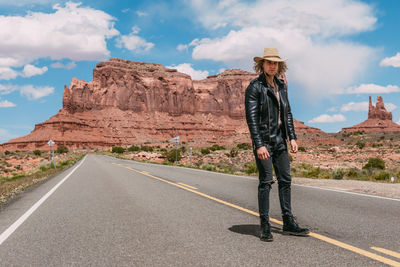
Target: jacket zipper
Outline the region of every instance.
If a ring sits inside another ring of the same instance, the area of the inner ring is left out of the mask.
[[[285,127],[286,134],[286,138],[287,142],[290,142],[290,139],[288,133],[288,122],[287,113],[285,109],[284,111]],[[289,104],[288,93],[286,89],[287,103],[288,106]]]
[[[270,110],[269,103],[268,99],[266,99],[267,105],[268,119],[268,140],[270,137]]]

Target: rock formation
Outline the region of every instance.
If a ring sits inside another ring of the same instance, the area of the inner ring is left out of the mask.
[[[360,124],[355,125],[351,127],[342,128],[341,132],[355,132],[359,131],[370,132],[400,132],[400,126],[392,121],[392,113],[387,111],[384,105],[382,97],[380,96],[377,97],[377,101],[374,107],[372,103],[371,96],[369,96],[369,102],[368,119]]]
[[[256,74],[236,69],[225,71],[217,75],[210,76],[203,80],[193,81],[190,76],[164,67],[160,64],[136,62],[116,58],[112,58],[108,61],[99,63],[93,71],[93,81],[87,82],[73,78],[70,85],[65,87],[63,98],[63,108],[54,116],[42,123],[37,124],[34,129],[29,135],[11,140],[7,143],[0,145],[0,150],[15,150],[48,149],[47,141],[51,139],[55,141],[56,145],[64,145],[70,148],[97,147],[163,142],[175,136],[179,136],[182,141],[195,145],[215,143],[222,144],[227,144],[250,141],[244,111],[244,92],[250,81],[255,78]],[[300,124],[299,132],[316,130],[299,122],[296,122],[296,126]]]

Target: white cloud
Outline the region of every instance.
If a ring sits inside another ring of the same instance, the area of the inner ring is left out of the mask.
[[[386,103],[384,104],[387,111],[390,112],[396,109],[397,107],[395,104],[391,103]]]
[[[369,102],[359,102],[357,103],[353,102],[349,102],[351,103],[343,104],[341,107],[341,112],[356,111],[368,111],[369,106]]]
[[[29,64],[25,65],[23,70],[22,72],[22,76],[25,77],[31,77],[37,75],[41,75],[47,72],[48,68],[46,66],[41,68],[39,68],[33,65]]]
[[[39,5],[49,4],[57,2],[57,0],[22,0],[14,1],[4,0],[0,0],[0,6],[15,6],[34,5]]]
[[[337,93],[346,94],[376,94],[389,93],[400,92],[400,88],[398,86],[392,85],[382,86],[374,84],[362,84],[357,87],[350,87],[343,91]]]
[[[11,84],[6,85],[0,84],[0,95],[6,95],[12,93],[14,91],[18,90],[18,87],[14,85],[9,85]]]
[[[8,67],[0,67],[0,80],[7,80],[14,79],[18,76],[18,72]]]
[[[353,102],[349,102],[351,103],[343,104],[341,107],[340,111],[343,112],[356,111],[360,111],[364,112],[368,111],[369,107],[369,102],[357,102],[359,103]],[[384,103],[386,110],[390,112],[396,109],[397,107],[395,104],[391,103]]]
[[[326,114],[323,114],[319,116],[312,119],[307,122],[312,123],[328,123],[341,122],[346,121],[346,117],[345,117],[341,114],[330,115]]]
[[[167,66],[167,68],[171,68],[176,69],[180,72],[190,75],[193,80],[201,80],[206,78],[209,74],[209,72],[207,71],[197,70],[193,69],[192,64],[187,63],[183,63],[176,66]]]
[[[179,51],[185,51],[183,50],[187,51],[189,47],[188,45],[180,44],[179,44],[176,49]]]
[[[77,61],[80,60],[103,60],[109,57],[110,53],[106,45],[106,40],[120,33],[114,27],[114,18],[105,12],[87,7],[81,7],[79,3],[67,2],[64,7],[57,4],[53,6],[54,13],[30,12],[25,16],[0,16],[0,59],[0,65],[7,67],[19,67],[41,58],[49,58],[53,60],[68,59]]]
[[[332,107],[327,110],[329,112],[334,112],[338,110],[338,108],[336,107]]]
[[[140,30],[137,26],[133,26],[132,28],[132,32],[128,35],[123,35],[118,38],[116,42],[117,42],[116,45],[119,49],[123,47],[131,51],[142,52],[148,52],[153,46],[154,48],[154,43],[148,42],[144,39],[135,34],[138,34]]]
[[[7,130],[5,129],[1,129],[0,127],[0,143],[3,143],[9,141],[9,140],[17,137],[16,135],[12,134]]]
[[[148,14],[148,13],[140,11],[136,11],[136,14],[140,17],[147,16]]]
[[[399,121],[396,123],[400,125],[400,118]]]
[[[76,66],[75,62],[69,62],[66,64],[61,63],[63,62],[54,62],[56,63],[52,63],[51,66],[53,68],[57,68],[72,69],[76,67]]]
[[[380,62],[380,66],[385,66],[400,67],[400,53],[397,53],[395,56],[391,57],[385,58]]]
[[[25,85],[20,88],[20,94],[28,98],[28,100],[36,100],[43,97],[47,96],[53,93],[55,88],[46,86],[42,87],[36,87],[32,85]]]
[[[3,108],[14,107],[17,105],[13,103],[8,101],[9,100],[2,100],[4,101],[0,101],[0,108]]]
[[[222,27],[226,25],[234,29],[224,36],[216,38],[206,38],[192,41],[193,47],[192,58],[197,59],[207,59],[224,62],[227,66],[252,70],[252,57],[262,54],[264,47],[279,47],[281,55],[290,58],[288,62],[291,81],[300,84],[308,95],[326,97],[334,93],[339,88],[345,88],[354,83],[354,79],[364,73],[376,50],[370,47],[350,42],[340,38],[373,29],[377,20],[373,14],[373,8],[364,3],[357,1],[333,0],[322,1],[302,0],[295,1],[287,0],[275,0],[269,1],[257,0],[251,4],[243,1],[221,1],[215,6],[215,1],[207,0],[192,0],[191,4],[200,23],[211,31],[217,26]],[[351,58],[344,65],[343,58]]]

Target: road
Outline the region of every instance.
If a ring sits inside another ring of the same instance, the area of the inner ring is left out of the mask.
[[[0,210],[0,266],[387,266],[400,266],[400,201],[363,196],[292,185],[293,210],[299,224],[311,228],[311,237],[286,236],[281,234],[281,220],[276,183],[271,194],[271,216],[273,220],[274,241],[270,243],[259,241],[259,223],[257,203],[257,179],[178,167],[143,163],[90,154],[77,165],[20,195]]]

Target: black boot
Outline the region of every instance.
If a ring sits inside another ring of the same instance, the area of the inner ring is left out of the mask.
[[[283,220],[283,234],[286,235],[306,236],[308,236],[308,235],[310,231],[309,229],[300,227],[295,221],[293,217],[293,215],[284,215],[282,216]]]
[[[263,241],[267,242],[271,242],[273,241],[273,237],[271,232],[270,229],[270,225],[268,221],[263,221],[262,219],[261,224],[261,231],[260,240]]]

